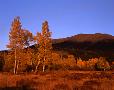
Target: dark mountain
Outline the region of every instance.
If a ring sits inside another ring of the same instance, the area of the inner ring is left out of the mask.
[[[87,42],[87,41],[91,42],[95,42],[103,40],[114,40],[114,36],[107,34],[95,33],[97,34],[80,34],[69,37],[66,38],[56,39],[53,40],[53,43],[58,43],[66,41],[79,42]]]
[[[91,58],[97,57],[101,57],[101,56],[106,58],[107,60],[111,61],[113,60],[114,62],[114,36],[106,34],[95,33],[97,34],[81,34],[75,35],[71,37],[64,38],[58,39],[53,39],[53,47],[54,51],[62,52],[61,54],[65,55],[67,54],[71,54],[75,55],[76,59],[77,58],[81,57],[83,60],[87,60]]]
[[[87,60],[91,58],[100,57],[104,57],[109,61],[114,61],[114,36],[106,34],[103,34],[98,33],[94,34],[80,34],[65,38],[57,39],[53,39],[53,51],[61,54],[62,55],[64,56],[62,57],[67,57],[68,54],[72,54],[76,57],[74,58],[79,58],[79,57],[83,59],[83,60]],[[4,51],[1,51],[0,54],[3,56]],[[32,46],[30,47],[34,49],[35,49],[34,45]],[[7,51],[4,52],[7,53]]]

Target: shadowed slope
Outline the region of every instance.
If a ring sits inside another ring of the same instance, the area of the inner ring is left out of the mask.
[[[103,56],[101,57],[106,57],[109,61],[114,60],[114,36],[106,34],[103,34],[97,33],[95,34],[80,34],[70,37],[59,39],[54,39],[53,42],[53,46],[55,51],[64,51],[66,53],[67,51],[67,53],[75,55],[75,57],[80,57],[85,60],[86,60],[93,57],[98,57]]]

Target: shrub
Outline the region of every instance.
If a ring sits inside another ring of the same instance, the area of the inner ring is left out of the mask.
[[[87,61],[83,61],[81,58],[77,59],[77,66],[78,66],[80,70],[96,70],[94,69],[99,70],[110,70],[110,66],[108,62],[107,60],[106,62],[106,59],[102,57],[98,58],[94,58],[90,59]]]
[[[110,69],[114,71],[114,60],[111,64],[110,68],[112,68]]]
[[[87,62],[87,66],[86,67],[90,70],[95,70],[95,66],[98,61],[98,58],[93,58],[91,59],[87,60],[89,61],[85,61]]]
[[[84,67],[84,64],[81,58],[80,58],[78,59],[77,60],[77,65],[80,69]]]
[[[90,65],[89,61],[84,61],[80,58],[78,59],[77,60],[77,66],[79,69],[80,70],[88,70],[89,67],[90,69]]]
[[[3,69],[3,71],[8,72],[12,72],[14,68],[14,60],[10,58],[8,59],[6,59],[5,62]]]
[[[99,70],[110,70],[110,66],[108,62],[107,60],[106,62],[106,59],[102,57],[101,56],[95,66],[96,69]]]

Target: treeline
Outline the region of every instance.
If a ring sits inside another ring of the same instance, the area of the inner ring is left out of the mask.
[[[9,42],[7,46],[8,49],[9,47],[9,51],[8,52],[3,54],[2,56],[4,60],[4,62],[2,59],[0,65],[2,69],[1,70],[3,71],[12,72],[15,74],[19,73],[20,72],[34,72],[43,71],[58,70],[108,70],[112,69],[114,65],[109,63],[106,59],[102,57],[98,58],[89,59],[88,61],[84,61],[80,59],[82,58],[76,59],[73,55],[69,55],[66,57],[64,57],[60,54],[53,51],[52,44],[52,40],[51,36],[52,34],[49,29],[48,22],[46,21],[42,24],[42,28],[41,32],[37,32],[37,33],[38,34],[34,35],[28,30],[22,28],[22,25],[19,17],[15,17],[11,25],[11,28],[9,34]],[[31,45],[34,45],[34,48],[30,48]]]

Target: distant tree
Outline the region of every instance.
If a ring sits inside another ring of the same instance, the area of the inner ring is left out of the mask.
[[[90,60],[86,61],[86,68],[90,69],[91,70],[95,70],[96,63],[97,63],[99,59],[97,58],[91,58],[93,59],[88,59]]]
[[[77,61],[77,66],[80,68],[84,67],[83,66],[83,62],[81,58],[78,58]]]
[[[43,73],[45,70],[45,65],[49,64],[51,61],[51,57],[52,51],[51,53],[52,48],[52,44],[51,33],[49,30],[48,22],[46,20],[42,25],[42,32],[41,33],[37,33],[36,39],[38,44],[38,60],[36,70],[38,66],[41,62],[43,65]]]
[[[55,64],[59,64],[60,63],[60,59],[61,59],[59,54],[57,53],[52,53],[52,63]]]
[[[68,55],[67,62],[68,65],[71,66],[75,66],[76,65],[76,61],[74,56],[72,55]]]

